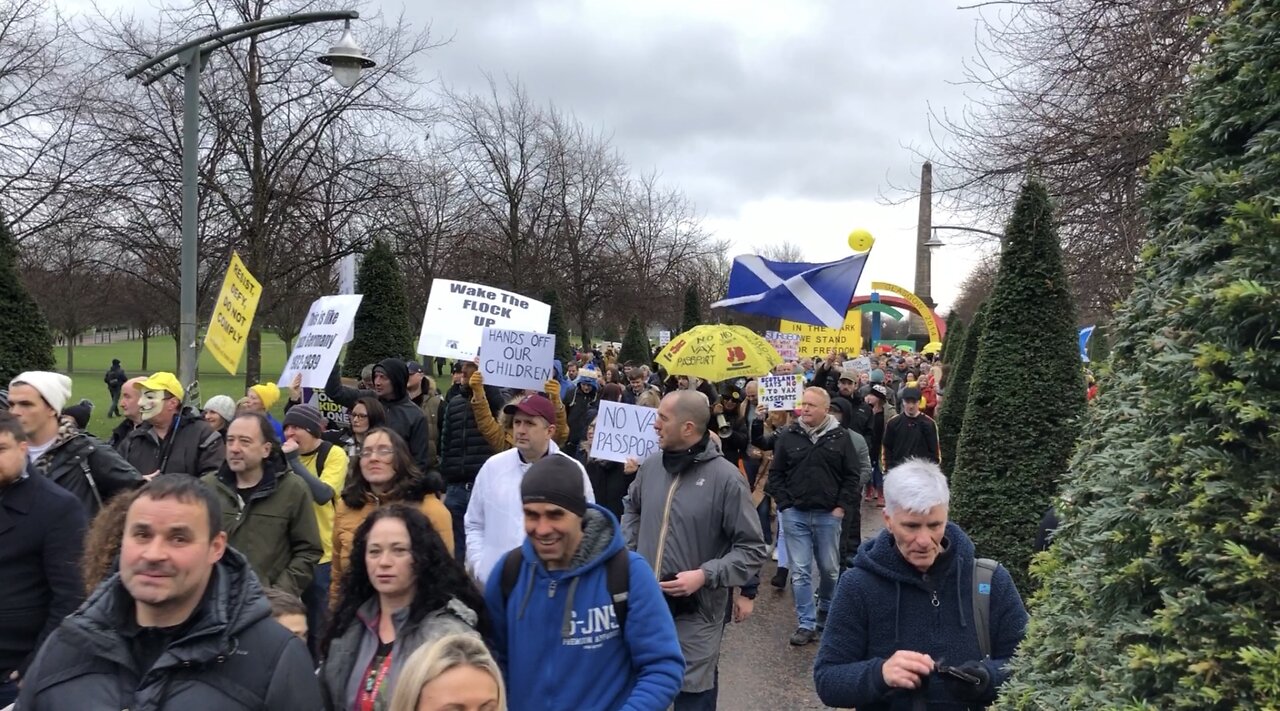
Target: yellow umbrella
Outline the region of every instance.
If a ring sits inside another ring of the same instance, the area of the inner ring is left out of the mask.
[[[783,360],[775,349],[762,337],[741,326],[725,325],[701,325],[676,336],[657,355],[656,360],[669,374],[696,377],[713,382],[717,382],[739,378],[766,375]]]
[[[942,347],[942,343],[937,341],[931,341],[922,348],[921,353],[924,354],[936,353],[940,351]]]

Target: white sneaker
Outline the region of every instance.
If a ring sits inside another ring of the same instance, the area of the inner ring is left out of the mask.
[[[778,553],[775,547],[771,552],[771,557],[774,562],[778,561]]]

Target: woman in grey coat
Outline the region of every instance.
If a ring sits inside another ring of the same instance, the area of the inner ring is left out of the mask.
[[[388,709],[400,669],[414,651],[443,637],[460,633],[480,636],[488,632],[487,612],[479,591],[419,509],[400,504],[392,504],[375,510],[356,530],[349,566],[340,584],[339,598],[322,647],[321,688],[328,711],[343,711],[354,708]]]

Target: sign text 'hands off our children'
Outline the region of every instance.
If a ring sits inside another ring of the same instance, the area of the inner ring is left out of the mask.
[[[556,335],[495,328],[484,328],[479,357],[480,370],[487,385],[525,390],[542,390],[546,381],[555,376],[553,367]]]

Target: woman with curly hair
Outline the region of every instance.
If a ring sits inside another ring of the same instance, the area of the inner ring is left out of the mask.
[[[326,708],[332,711],[373,711],[387,708],[405,661],[419,648],[454,633],[478,636],[489,632],[486,607],[478,589],[419,509],[399,502],[374,509],[355,530],[349,568],[340,578],[337,603],[321,648],[323,661],[319,675]]]
[[[336,505],[333,529],[330,604],[331,610],[336,602],[339,584],[346,566],[357,527],[379,506],[391,503],[405,503],[419,508],[431,523],[449,550],[453,550],[452,518],[442,499],[445,488],[443,480],[437,472],[421,473],[405,442],[396,432],[384,427],[368,430],[359,456],[352,460],[351,470]]]
[[[458,709],[489,711],[506,711],[505,690],[501,669],[483,642],[471,636],[451,635],[415,652],[404,665],[389,711],[452,711]]]
[[[121,548],[125,520],[128,509],[136,497],[137,489],[118,494],[107,501],[93,519],[86,533],[81,561],[81,570],[86,596],[92,593],[100,583],[110,577],[118,571],[117,559]]]

